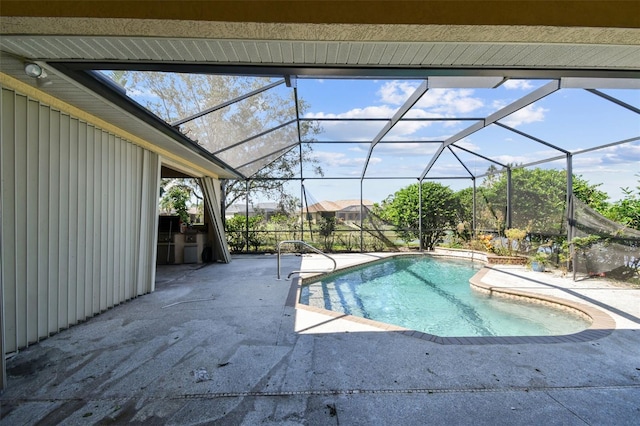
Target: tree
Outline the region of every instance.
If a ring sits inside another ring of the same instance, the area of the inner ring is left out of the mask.
[[[601,214],[605,214],[609,207],[608,198],[609,200],[609,195],[605,192],[598,189],[602,184],[597,184],[593,185],[588,183],[589,182],[581,177],[583,176],[574,176],[573,181],[573,192],[576,197],[577,198]]]
[[[377,214],[385,220],[393,224],[397,233],[404,241],[409,242],[420,237],[420,221],[422,221],[422,244],[425,249],[432,250],[437,241],[445,234],[445,230],[454,226],[458,217],[459,203],[454,193],[449,187],[433,182],[422,182],[422,219],[419,214],[419,183],[413,184],[401,189],[383,201]]]
[[[203,200],[202,192],[198,183],[195,179],[183,178],[162,178],[160,184],[161,190],[160,209],[167,213],[177,213],[185,223],[189,223],[189,216],[188,211],[194,204],[193,202],[195,198],[195,203],[198,207],[198,214],[202,216]]]
[[[530,169],[516,168],[511,171],[512,193],[511,204],[512,208],[511,227],[529,229],[534,232],[545,234],[560,234],[565,222],[564,208],[566,201],[566,172],[559,170]],[[498,230],[502,234],[507,226],[506,220],[507,194],[507,173],[502,173],[487,184],[486,180],[481,186],[484,198],[489,206],[493,208],[492,212],[498,225]]]
[[[175,212],[180,218],[183,223],[189,223],[189,217],[187,203],[189,200],[190,196],[189,192],[182,187],[176,185],[168,188],[164,193],[160,201],[160,208],[167,213],[171,213]]]
[[[638,180],[639,184],[636,188],[636,192],[628,188],[622,188],[624,194],[625,194],[624,198],[611,204],[607,210],[607,211],[602,214],[609,219],[622,224],[633,229],[640,230],[640,179]]]
[[[247,250],[252,247],[256,252],[265,239],[261,235],[263,220],[262,216],[253,216],[248,218],[242,215],[236,215],[231,218],[226,220],[226,237],[232,251],[237,252],[241,252],[246,246]]]
[[[298,131],[302,140],[309,141],[321,131],[317,122],[301,121],[299,131],[296,122],[286,125],[285,123],[296,118],[296,109],[292,90],[279,90],[274,88],[260,93],[182,124],[179,129],[187,136],[228,164],[252,179],[247,186],[244,180],[222,181],[222,205],[223,209],[240,199],[249,199],[257,193],[279,201],[283,206],[291,203],[292,196],[286,190],[286,180],[298,175],[301,161],[314,166],[316,174],[323,175],[309,143],[285,149],[298,141]],[[239,76],[126,71],[115,71],[110,76],[134,95],[139,94],[137,100],[151,111],[169,123],[175,122],[242,96],[250,92],[264,87],[273,81],[268,78],[254,78]],[[302,115],[309,107],[303,100],[298,99],[298,114]],[[273,132],[269,130],[282,126]],[[274,153],[279,147],[284,149]]]
[[[323,250],[328,252],[332,250],[333,244],[333,238],[336,226],[336,220],[335,216],[323,216],[319,221],[319,233],[323,238]]]
[[[456,192],[455,195],[458,201],[457,220],[461,223],[465,222],[470,223],[473,219],[473,187],[469,187],[463,189]]]
[[[512,220],[511,227],[527,229],[534,233],[547,234],[562,234],[566,220],[566,170],[514,168],[511,173],[512,189]],[[477,214],[484,219],[484,223],[492,219],[498,230],[502,234],[506,226],[507,186],[507,173],[494,173],[481,184],[480,195],[485,203],[485,209],[481,209]],[[581,177],[573,175],[573,191],[576,197],[596,210],[606,208],[607,194],[597,189],[600,185],[593,185]]]

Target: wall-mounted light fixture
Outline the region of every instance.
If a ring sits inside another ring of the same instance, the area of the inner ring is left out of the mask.
[[[26,74],[31,77],[36,78],[45,78],[46,74],[44,70],[40,65],[33,63],[25,63],[24,69]]]

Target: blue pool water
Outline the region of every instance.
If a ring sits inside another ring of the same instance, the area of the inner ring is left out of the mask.
[[[446,260],[423,256],[399,256],[339,273],[327,275],[310,284],[303,286],[300,303],[387,323],[440,336],[457,337],[484,336],[539,336],[571,334],[589,328],[589,322],[579,316],[567,311],[546,306],[492,296],[475,291],[470,287],[469,280],[481,266],[468,260]]]

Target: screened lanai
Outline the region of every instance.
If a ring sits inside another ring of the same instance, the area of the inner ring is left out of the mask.
[[[254,250],[249,235],[271,235],[274,241],[291,237],[319,243],[316,217],[330,209],[350,227],[339,230],[349,251],[389,250],[408,246],[375,210],[400,189],[418,183],[441,183],[458,191],[473,190],[473,217],[464,219],[477,234],[529,224],[531,211],[544,218],[530,231],[571,237],[569,224],[581,233],[600,227],[608,235],[617,233],[620,225],[607,223],[580,206],[572,210],[571,179],[580,175],[618,199],[636,184],[639,158],[638,42],[637,5],[632,2],[544,2],[392,2],[372,2],[364,9],[359,2],[289,2],[229,2],[213,7],[207,2],[163,2],[160,8],[145,2],[63,2],[4,0],[0,20],[1,149],[0,316],[0,352],[8,354],[138,295],[153,291],[159,179],[164,168],[209,181],[214,192],[235,184],[248,192],[226,211],[267,214],[288,194],[288,212],[296,219],[285,223],[280,231],[242,228],[241,251]],[[134,82],[134,73],[188,76],[207,75],[223,84],[185,86],[174,92],[158,86],[161,96]],[[547,191],[526,187],[522,178],[542,170],[558,171]],[[286,182],[281,191],[259,192],[257,183]],[[7,381],[2,358],[0,388]],[[415,226],[422,235],[430,229],[421,222]]]
[[[265,166],[307,144],[315,153],[291,179],[348,179],[360,181],[372,179],[454,179],[473,180],[483,177],[489,168],[527,167],[561,160],[578,155],[610,155],[617,145],[629,151],[637,149],[639,139],[640,82],[634,78],[562,77],[557,72],[525,74],[514,78],[508,74],[492,76],[429,76],[422,78],[367,76],[364,70],[357,76],[324,75],[316,76],[259,76],[173,73],[167,72],[107,70],[104,74],[111,77],[129,73],[135,81],[123,84],[128,98],[151,111],[237,171],[243,180],[256,178]],[[158,94],[152,91],[162,88],[162,84],[169,84],[186,98],[170,105],[157,106]],[[185,85],[197,83],[219,91],[197,95]],[[333,169],[327,153],[339,158],[335,163],[349,166],[348,170]],[[314,165],[324,166],[325,174],[320,178],[314,171]]]
[[[423,71],[420,79],[414,71],[288,69],[282,74],[266,68],[211,73],[200,67],[142,67],[143,71],[124,66],[86,65],[66,66],[66,72],[92,86],[104,85],[120,103],[128,102],[146,113],[150,112],[233,169],[247,192],[236,210],[245,215],[267,201],[277,205],[281,200],[252,189],[251,181],[286,180],[286,190],[293,194],[297,209],[288,213],[300,216],[297,238],[313,240],[313,230],[304,218],[325,201],[350,200],[349,209],[360,212],[351,223],[355,246],[365,251],[365,235],[378,229],[369,208],[372,203],[381,203],[398,189],[417,182],[437,182],[455,189],[473,188],[473,214],[468,225],[473,233],[510,228],[526,228],[531,232],[547,236],[565,236],[573,234],[572,176],[577,175],[615,197],[635,185],[640,157],[640,81],[632,76],[601,72],[549,71]],[[512,179],[513,170],[555,170],[563,174],[564,184],[540,196],[537,219],[531,218],[531,206],[521,208],[531,191],[520,179]],[[507,182],[498,205],[483,198],[483,184],[504,175]],[[283,170],[282,161],[294,166]]]

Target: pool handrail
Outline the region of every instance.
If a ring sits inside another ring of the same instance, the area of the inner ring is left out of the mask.
[[[281,278],[281,267],[280,269],[281,261],[281,246],[284,244],[300,244],[305,246],[314,252],[321,255],[326,257],[333,262],[333,268],[330,270],[303,270],[291,271],[287,277],[288,280],[293,274],[300,273],[329,273],[335,271],[337,267],[336,261],[330,256],[316,248],[305,242],[301,240],[283,240],[278,243],[277,250],[278,251],[277,258],[277,279],[280,280]]]

